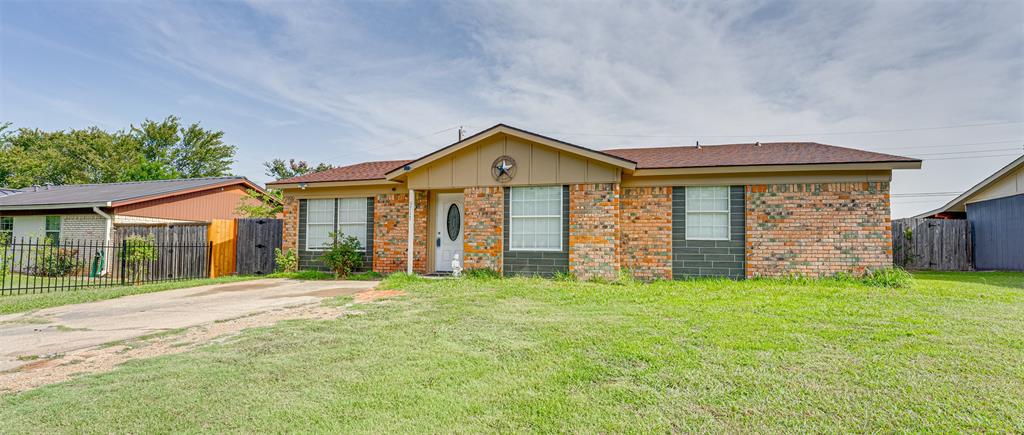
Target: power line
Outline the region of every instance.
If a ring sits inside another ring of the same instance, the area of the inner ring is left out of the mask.
[[[951,129],[1005,125],[1022,124],[1024,121],[1013,121],[1009,122],[1000,122],[953,125],[926,127],[894,129],[827,132],[805,133],[770,134],[744,134],[722,135],[663,135],[641,134],[603,133],[581,132],[546,132],[546,134],[555,135],[589,136],[604,137],[628,137],[651,138],[759,138],[778,137],[811,136],[852,135],[889,133]]]
[[[975,150],[963,151],[947,152],[931,153],[915,154],[919,156],[938,155],[960,154],[969,153],[975,153],[994,152],[1007,151],[1024,150],[1024,148],[1020,147],[1014,148],[991,149],[983,150]]]
[[[926,161],[949,160],[957,159],[960,160],[964,159],[985,158],[1000,157],[1015,156],[1019,156],[1021,153],[1015,153],[1013,154],[1001,154],[997,155],[977,156],[965,156],[953,157],[939,158],[935,158],[923,159]]]
[[[1006,140],[982,142],[964,143],[952,144],[932,145],[910,146],[904,146],[886,147],[886,149],[910,149],[933,148],[938,148],[962,146],[981,145],[1012,143],[1024,143],[1024,139],[1015,139],[1011,140]]]

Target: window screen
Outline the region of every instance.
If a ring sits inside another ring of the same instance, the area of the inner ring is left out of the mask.
[[[686,187],[685,196],[685,234],[687,240],[728,240],[730,236],[729,221],[729,186],[714,186],[712,187]]]
[[[510,193],[510,232],[509,237],[511,250],[561,251],[562,237],[562,186],[544,186],[542,187],[512,187]]]

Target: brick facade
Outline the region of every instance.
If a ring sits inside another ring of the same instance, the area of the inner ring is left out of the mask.
[[[288,196],[284,196],[283,201],[283,206],[282,217],[283,223],[282,246],[282,250],[296,250],[298,247],[298,230],[299,208],[299,202],[296,198]]]
[[[96,214],[83,214],[79,215],[61,215],[60,239],[64,240],[85,241],[103,241],[105,237],[106,219]]]
[[[620,235],[619,226],[620,204],[620,186],[616,183],[601,183],[599,184],[578,184],[569,186],[570,200],[569,270],[579,278],[585,280],[597,278],[611,280],[618,276],[620,265],[619,261]]]
[[[407,193],[399,194],[381,194],[376,196],[374,206],[374,251],[373,270],[381,273],[404,272],[407,264],[408,204],[409,197]],[[426,192],[417,191],[415,200],[414,223],[414,252],[413,270],[418,273],[427,273],[427,241],[431,240],[427,233],[428,202]]]
[[[755,185],[746,186],[746,277],[803,275],[808,276],[829,276],[840,272],[860,274],[875,268],[892,266],[892,251],[889,182],[862,182],[858,183],[834,183]]]
[[[491,187],[473,187],[464,189],[464,269],[468,270],[477,269],[490,269],[498,272],[502,270],[504,199],[504,190],[500,185]]]
[[[672,206],[672,187],[636,187],[622,189],[620,230],[621,234],[621,266],[631,271],[636,278],[644,280],[672,279],[672,237],[673,233]]]

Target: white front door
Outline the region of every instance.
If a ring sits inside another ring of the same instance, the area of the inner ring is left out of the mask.
[[[462,193],[438,193],[437,198],[436,218],[435,227],[436,231],[434,243],[435,249],[435,271],[452,272],[452,263],[453,257],[458,254],[460,266],[464,260],[463,255],[463,229],[464,213],[463,209],[464,197]]]

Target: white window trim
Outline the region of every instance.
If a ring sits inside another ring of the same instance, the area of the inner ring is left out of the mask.
[[[322,246],[318,247],[310,247],[309,228],[310,225],[327,225],[326,223],[320,224],[315,223],[311,224],[309,220],[309,201],[322,200],[329,200],[333,202],[332,222],[333,228],[332,232],[337,233],[341,225],[346,224],[354,225],[355,224],[362,224],[369,230],[371,223],[366,217],[362,222],[341,222],[338,216],[340,209],[339,204],[339,200],[344,199],[361,199],[366,202],[368,197],[348,197],[346,198],[314,198],[306,199],[306,212],[305,239],[306,251],[325,251],[326,247]],[[367,246],[362,246],[366,244],[361,242],[361,248],[357,252],[367,252]]]
[[[311,225],[327,225],[327,223],[311,223],[309,218],[310,214],[309,207],[310,201],[329,200],[333,204],[331,216],[332,216],[332,221],[330,225],[334,226],[334,231],[338,230],[336,224],[337,218],[337,202],[336,198],[314,198],[306,200],[306,214],[305,237],[306,251],[325,251],[325,246],[311,247],[310,244],[309,230]]]
[[[509,243],[509,251],[526,252],[562,252],[564,248],[563,243],[564,236],[563,231],[564,209],[564,188],[560,185],[554,186],[514,186],[509,189],[529,187],[558,187],[559,196],[558,235],[559,246],[557,249],[553,248],[513,248],[512,245],[512,220],[516,218],[550,218],[556,216],[550,215],[535,215],[513,216],[514,202],[511,197],[511,190],[509,193]]]
[[[704,187],[726,187],[726,193],[727,206],[725,211],[690,211],[688,206],[685,208],[684,217],[688,223],[690,214],[726,214],[726,236],[723,238],[707,237],[691,237],[690,232],[686,230],[685,223],[684,226],[685,240],[702,241],[730,241],[732,236],[731,213],[732,202],[731,197],[731,186],[686,186],[686,189]]]
[[[347,198],[335,198],[335,213],[337,225],[335,228],[335,234],[339,230],[342,225],[363,225],[364,229],[364,240],[366,237],[366,231],[369,227],[369,223],[366,218],[367,206],[367,198],[363,197],[356,197],[354,198],[351,197]],[[341,210],[340,204],[341,200],[345,200],[348,199],[358,199],[363,201],[363,220],[358,222],[350,221],[342,222],[339,217],[337,217]],[[366,242],[360,244],[360,248],[357,252],[366,252]]]

